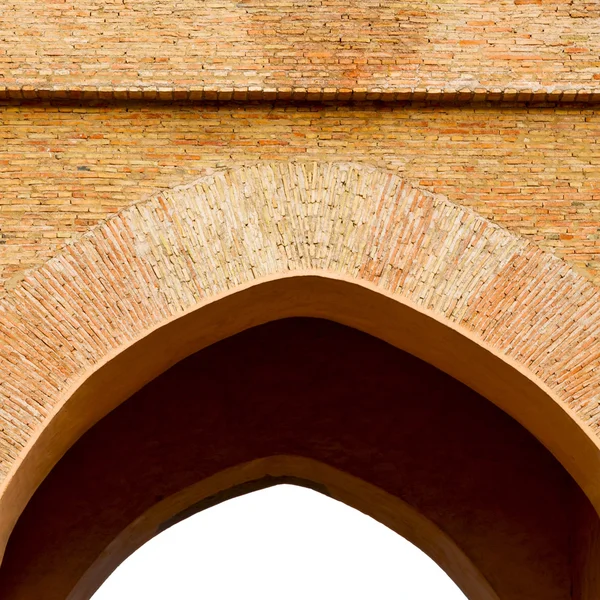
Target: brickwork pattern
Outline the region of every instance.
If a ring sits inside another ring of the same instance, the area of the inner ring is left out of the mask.
[[[478,213],[567,260],[578,272],[600,284],[600,115],[589,108],[551,108],[425,107],[210,106],[174,105],[87,106],[7,103],[0,110],[0,283],[13,286],[27,268],[38,266],[53,256],[65,242],[77,237],[112,214],[163,189],[228,166],[267,160],[347,160],[392,169],[413,185],[447,196],[452,202],[475,209]]]
[[[516,361],[557,395],[586,424],[600,433],[600,291],[561,260],[446,198],[413,188],[394,172],[346,162],[270,162],[215,172],[131,206],[91,231],[27,277],[0,301],[0,455],[2,476],[8,473],[36,430],[42,427],[69,387],[108,354],[139,338],[151,328],[217,294],[270,275],[310,271],[344,276],[376,286],[478,336],[482,344]]]
[[[557,92],[597,89],[600,78],[600,3],[596,0],[459,0],[451,3],[445,0],[241,0],[136,0],[67,0],[59,2],[32,0],[6,0],[0,8],[0,69],[3,86],[30,94],[37,89],[66,89],[106,91],[121,87],[160,93],[162,88],[184,91],[205,85],[209,90],[305,88],[375,90],[397,89],[512,90]]]

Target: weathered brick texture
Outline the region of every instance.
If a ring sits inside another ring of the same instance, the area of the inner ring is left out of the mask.
[[[595,107],[600,98],[600,2],[563,0],[440,1],[272,0],[141,0],[67,0],[61,1],[7,0],[0,8],[0,145],[0,285],[16,283],[26,269],[41,265],[65,242],[125,206],[161,189],[185,182],[215,167],[266,160],[338,157],[394,169],[411,183],[439,192],[555,252],[592,280],[600,281],[599,122]],[[369,105],[292,105],[294,100],[312,103],[385,101]],[[194,103],[219,100],[244,104],[214,107]],[[101,104],[109,99],[129,102],[128,106]],[[480,102],[453,109],[451,103]],[[547,102],[567,104],[555,109]]]
[[[454,2],[443,0],[202,0],[66,0],[62,1],[6,0],[0,9],[1,69],[4,76],[0,83],[11,88],[96,87],[135,86],[141,89],[167,87],[188,88],[201,85],[235,87],[261,86],[266,87],[416,88],[558,90],[596,88],[600,77],[600,3],[596,0],[461,0]]]
[[[24,269],[39,265],[52,256],[62,244],[122,208],[167,187],[184,183],[215,168],[261,160],[316,159],[348,160],[390,168],[415,185],[448,196],[452,202],[473,208],[486,217],[564,258],[580,272],[598,283],[600,279],[600,114],[588,108],[474,107],[290,106],[110,105],[100,106],[5,104],[0,113],[0,281],[11,284],[20,278]]]
[[[600,431],[599,383],[600,379],[600,291],[559,259],[446,199],[413,189],[394,173],[360,165],[321,162],[289,163],[280,161],[218,172],[130,207],[88,234],[27,277],[0,301],[0,478],[8,472],[37,428],[43,427],[85,374],[153,328],[220,294],[269,277],[315,272],[352,278],[431,312],[444,322],[476,336],[482,345],[513,361],[543,385],[597,435]]]

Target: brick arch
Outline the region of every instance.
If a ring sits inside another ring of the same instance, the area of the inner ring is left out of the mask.
[[[598,434],[600,419],[600,296],[597,289],[560,260],[447,199],[411,187],[394,173],[357,164],[316,162],[274,162],[221,171],[128,208],[90,232],[26,278],[0,301],[0,452],[3,482],[0,503],[1,548],[31,493],[62,454],[87,428],[146,382],[183,357],[219,339],[261,322],[292,315],[322,316],[362,329],[413,353],[474,388],[520,421],[556,455],[600,510],[600,460]]]

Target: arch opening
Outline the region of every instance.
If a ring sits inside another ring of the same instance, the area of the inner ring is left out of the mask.
[[[297,477],[379,520],[420,547],[448,573],[471,600],[571,599],[573,552],[571,532],[579,526],[578,516],[587,502],[578,487],[551,454],[521,426],[474,391],[418,359],[362,332],[320,319],[284,319],[253,328],[194,353],[151,382],[95,425],[69,450],[35,494],[14,531],[0,575],[0,593],[9,600],[36,597],[30,581],[54,591],[57,600],[85,600],[123,558],[169,523],[241,485],[264,485],[269,477]]]
[[[313,483],[284,478],[272,478],[268,485],[253,491],[247,486],[233,497],[207,508],[205,503],[200,512],[184,518],[163,531],[136,551],[119,566],[95,593],[91,600],[128,600],[134,597],[156,600],[168,597],[186,598],[205,597],[225,600],[257,594],[265,600],[279,600],[283,594],[291,600],[310,597],[316,600],[334,597],[356,600],[368,597],[391,600],[400,596],[420,600],[443,597],[447,600],[465,600],[465,596],[439,567],[417,548],[391,530],[356,510],[318,491]]]

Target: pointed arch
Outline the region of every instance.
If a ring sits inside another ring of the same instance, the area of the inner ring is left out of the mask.
[[[412,543],[430,557],[461,589],[468,597],[484,600],[498,600],[498,596],[489,583],[469,558],[448,535],[407,503],[375,486],[321,462],[297,456],[277,455],[254,460],[222,471],[158,503],[121,533],[101,554],[72,591],[70,599],[90,597],[116,568],[129,556],[158,533],[200,511],[239,496],[272,486],[285,483],[307,487],[345,504],[377,520]]]
[[[318,162],[278,162],[257,164],[218,172],[130,207],[93,230],[26,278],[0,301],[0,448],[2,483],[0,502],[0,547],[4,547],[10,531],[31,494],[60,457],[81,434],[140,387],[179,360],[205,346],[248,327],[287,316],[320,316],[364,330],[420,357],[462,381],[515,417],[554,453],[600,511],[600,459],[598,431],[600,420],[600,291],[557,258],[447,199],[413,188],[394,173],[358,164]]]

